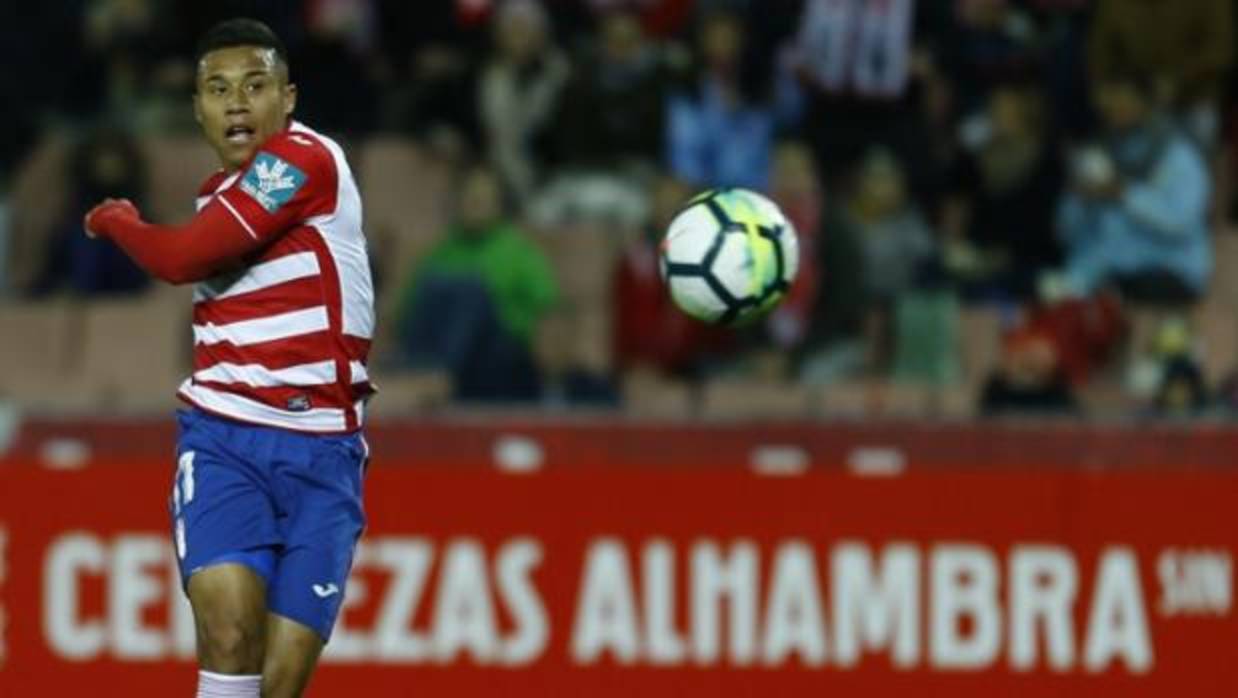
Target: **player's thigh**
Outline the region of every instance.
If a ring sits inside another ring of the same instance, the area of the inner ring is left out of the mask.
[[[314,630],[294,620],[272,613],[267,616],[266,643],[262,674],[263,698],[294,698],[301,695],[308,683],[325,643],[322,637]]]
[[[193,610],[199,661],[203,669],[230,674],[256,674],[262,670],[267,638],[266,581],[249,566],[237,563],[222,563],[199,570],[189,578],[187,593]]]
[[[319,439],[297,464],[283,471],[280,486],[286,490],[284,502],[288,515],[281,520],[280,534],[284,542],[268,592],[268,607],[271,612],[300,623],[316,632],[325,641],[329,637],[342,603],[357,541],[365,525],[361,494],[361,481],[366,449],[358,436]]]
[[[239,437],[224,432],[226,425],[191,412],[180,415],[176,470],[170,500],[174,543],[182,584],[194,609],[200,659],[206,669],[229,673],[240,671],[258,673],[265,644],[266,591],[274,566],[274,549],[281,542],[271,492],[262,465],[246,456],[253,450],[235,442]]]

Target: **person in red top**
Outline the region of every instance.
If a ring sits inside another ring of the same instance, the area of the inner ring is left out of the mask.
[[[300,696],[338,615],[357,540],[364,526],[360,483],[369,451],[360,432],[365,402],[372,392],[365,367],[373,330],[373,292],[357,188],[339,145],[291,118],[297,95],[282,42],[268,27],[251,19],[233,19],[212,27],[199,41],[194,113],[223,167],[203,185],[192,221],[176,226],[148,223],[129,200],[105,200],[85,216],[86,234],[113,241],[150,274],[172,284],[195,283],[193,312],[194,366],[178,394],[189,406],[179,414],[178,465],[171,500],[173,537],[183,584],[194,612],[200,669],[198,696]]]

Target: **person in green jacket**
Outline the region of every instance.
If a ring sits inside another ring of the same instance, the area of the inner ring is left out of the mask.
[[[455,219],[442,238],[416,267],[404,288],[400,316],[401,343],[407,360],[416,366],[448,369],[452,376],[456,394],[460,399],[492,400],[519,400],[536,398],[537,378],[530,347],[539,320],[555,305],[559,294],[555,276],[546,256],[504,213],[499,180],[492,169],[478,164],[463,173],[458,190]]]

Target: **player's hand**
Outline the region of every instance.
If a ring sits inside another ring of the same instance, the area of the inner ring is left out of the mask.
[[[93,208],[84,216],[84,229],[87,236],[92,238],[107,237],[118,223],[130,223],[140,220],[140,213],[134,204],[128,199],[114,199],[108,198]]]

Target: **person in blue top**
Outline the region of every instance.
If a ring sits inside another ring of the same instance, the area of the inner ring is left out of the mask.
[[[682,89],[673,93],[668,101],[666,116],[666,154],[668,167],[677,177],[698,186],[731,186],[765,190],[775,128],[775,112],[759,94],[750,64],[745,62],[745,31],[739,16],[725,11],[713,11],[702,18],[697,40],[698,58],[697,71]]]
[[[1063,196],[1058,213],[1058,234],[1067,248],[1066,281],[1075,292],[1086,294],[1106,285],[1115,285],[1129,300],[1155,304],[1185,304],[1199,297],[1205,290],[1212,268],[1212,253],[1206,213],[1211,187],[1207,166],[1196,145],[1156,109],[1150,82],[1140,75],[1120,74],[1102,78],[1096,86],[1096,102],[1105,130],[1100,146],[1075,159],[1074,187]]]

